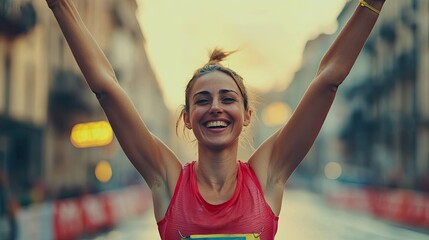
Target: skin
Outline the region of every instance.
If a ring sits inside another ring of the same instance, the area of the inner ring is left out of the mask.
[[[176,155],[163,143],[149,131],[129,98],[118,83],[111,65],[86,28],[71,0],[46,0],[53,13],[91,90],[95,93],[106,114],[118,140],[129,159],[146,181],[152,192],[156,221],[162,220],[168,208],[182,167]],[[261,184],[265,198],[275,215],[279,215],[285,183],[307,153],[317,136],[333,101],[338,87],[346,77],[354,63],[377,19],[378,15],[366,8],[358,6],[355,12],[323,58],[315,76],[290,120],[262,144],[247,161],[255,172]],[[185,125],[193,131],[198,141],[198,161],[196,166],[197,182],[201,194],[207,202],[216,204],[228,201],[234,192],[236,183],[238,139],[243,128],[250,123],[252,113],[244,109],[243,100],[232,78],[220,72],[213,72],[198,78],[191,92],[190,111],[184,114]],[[210,120],[225,120],[229,125],[224,129],[208,129],[205,124]],[[383,1],[370,0],[366,1],[377,9],[382,9]],[[206,98],[206,102],[199,102],[200,98]],[[226,99],[226,96],[235,100]]]
[[[238,165],[236,159],[240,135],[244,126],[246,126],[250,123],[251,115],[251,111],[245,111],[244,106],[243,99],[237,86],[233,79],[225,73],[216,71],[206,74],[198,79],[192,89],[190,103],[190,112],[184,114],[184,121],[187,128],[192,129],[198,141],[198,161],[196,166],[197,182],[201,194],[209,203],[216,204],[222,203],[230,199],[234,192]],[[224,128],[206,128],[207,122],[224,121],[228,126]]]

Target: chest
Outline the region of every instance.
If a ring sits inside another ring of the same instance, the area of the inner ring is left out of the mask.
[[[248,186],[244,185],[237,188],[238,191],[231,191],[228,195],[214,196],[207,192],[204,196],[204,191],[200,192],[196,192],[191,188],[185,187],[178,192],[174,204],[170,209],[168,226],[167,229],[178,229],[183,236],[187,236],[197,234],[235,234],[239,233],[248,234],[258,234],[264,229],[273,228],[274,219],[271,213],[267,211],[267,206],[260,192]],[[172,231],[168,230],[170,234],[175,235],[178,231]],[[215,200],[220,201],[217,205]],[[209,198],[211,202],[205,201]]]
[[[218,190],[211,188],[203,184],[198,184],[197,182],[197,185],[198,189],[197,194],[199,193],[204,201],[212,205],[218,205],[227,202],[232,199],[235,193],[236,189],[236,183],[230,184],[218,189]]]
[[[182,180],[179,184],[164,220],[158,224],[160,234],[162,239],[182,239],[182,236],[186,237],[191,235],[234,234],[262,234],[260,239],[267,240],[272,240],[277,229],[277,224],[278,218],[272,214],[260,189],[250,174],[243,174],[243,176],[237,183],[229,189],[218,194],[202,186],[198,186],[191,176],[184,174]]]

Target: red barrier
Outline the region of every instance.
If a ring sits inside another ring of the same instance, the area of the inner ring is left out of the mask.
[[[340,188],[327,192],[326,196],[328,201],[335,205],[361,211],[370,213],[379,218],[415,227],[429,228],[429,195],[411,191],[401,190],[364,189],[350,188]]]
[[[80,199],[82,208],[82,216],[84,224],[85,230],[88,233],[94,233],[113,225],[113,221],[110,206],[107,201],[107,197],[102,195],[98,196],[91,195],[93,196],[86,196]]]
[[[75,239],[85,234],[95,233],[105,228],[110,227],[119,222],[139,215],[145,212],[149,206],[151,198],[149,188],[140,186],[134,186],[119,190],[107,192],[95,195],[87,195],[79,198],[57,201],[40,205],[35,205],[21,209],[18,213],[18,224],[19,234],[18,239],[30,239],[35,240],[50,239],[67,240]]]
[[[53,204],[54,209],[53,214],[54,215],[53,219],[54,229],[53,227],[54,235],[55,239],[61,239],[65,240],[70,239],[75,239],[83,233],[82,208],[80,202],[77,200],[65,200],[63,201],[58,201]]]
[[[108,208],[111,212],[111,219],[114,224],[132,216],[135,216],[144,212],[148,208],[150,200],[150,194],[148,189],[140,187],[129,187],[131,188],[124,189],[118,192],[109,192],[105,194],[107,200]]]

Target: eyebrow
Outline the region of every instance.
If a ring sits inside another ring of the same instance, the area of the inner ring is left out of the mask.
[[[240,95],[237,92],[231,89],[220,89],[219,92],[220,94],[231,93],[235,93],[236,95]],[[194,98],[199,95],[210,95],[212,94],[208,91],[204,90],[199,92],[198,92],[193,95],[193,99]]]

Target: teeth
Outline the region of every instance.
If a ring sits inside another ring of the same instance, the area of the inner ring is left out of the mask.
[[[206,125],[206,127],[226,127],[228,124],[226,122],[222,121],[211,121],[213,122],[208,122]]]

